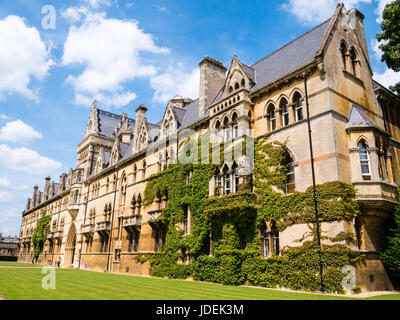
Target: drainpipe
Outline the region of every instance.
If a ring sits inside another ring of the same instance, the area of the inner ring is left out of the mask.
[[[117,168],[116,177],[116,182],[114,188],[114,194],[113,207],[113,211],[111,221],[111,228],[109,240],[108,253],[109,254],[107,262],[107,271],[111,271],[109,270],[110,266],[110,259],[112,254],[111,253],[111,247],[113,232],[113,227],[115,211],[115,203],[116,199],[117,187],[119,178],[119,171]]]
[[[90,188],[88,186],[88,193],[86,198],[85,207],[84,222],[84,226],[86,223],[87,209],[87,205],[89,198],[89,192]],[[82,245],[81,243],[81,253],[79,257],[79,262],[78,269],[80,269],[82,254],[83,243]],[[90,187],[90,184],[89,185]]]
[[[315,211],[315,217],[317,233],[318,253],[320,272],[320,278],[321,292],[324,292],[323,271],[321,251],[320,227],[319,223],[318,204],[316,196],[316,188],[315,175],[314,162],[312,142],[312,138],[311,134],[312,132],[310,124],[309,105],[307,89],[307,76],[308,75],[304,74],[304,80],[305,96],[307,116],[308,131],[311,163],[312,178],[313,184],[313,195]]]

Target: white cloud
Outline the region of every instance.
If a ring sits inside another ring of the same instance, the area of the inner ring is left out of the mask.
[[[0,114],[0,119],[8,119],[8,116],[4,114]]]
[[[288,2],[284,3],[281,7],[295,16],[303,23],[306,25],[315,25],[324,21],[331,17],[333,14],[338,2],[343,2],[347,9],[356,5],[363,2],[366,3],[371,3],[372,0],[319,0],[288,0]]]
[[[153,98],[154,101],[161,102],[166,102],[178,94],[184,97],[197,98],[199,95],[199,82],[200,76],[198,67],[188,72],[183,71],[178,69],[172,69],[171,69],[150,79],[150,85],[155,91]]]
[[[21,17],[11,15],[0,21],[0,98],[4,98],[2,96],[4,92],[15,92],[31,99],[37,99],[37,93],[28,87],[32,78],[35,78],[40,80],[44,78],[53,62],[49,56],[50,47],[42,40],[38,31],[35,27],[28,27],[25,22]]]
[[[82,17],[88,14],[88,8],[84,7],[70,7],[61,12],[62,17],[69,23],[73,24],[81,21]]]
[[[64,52],[61,63],[68,66],[82,65],[86,67],[79,76],[68,75],[67,82],[73,85],[75,89],[77,103],[88,100],[82,98],[88,95],[100,97],[99,102],[116,106],[120,106],[133,100],[137,96],[131,91],[124,92],[123,84],[138,77],[149,77],[156,74],[156,68],[152,65],[147,65],[142,62],[139,56],[140,52],[148,52],[158,54],[168,54],[170,49],[156,46],[151,34],[146,33],[138,27],[138,22],[133,20],[107,19],[104,13],[94,13],[89,11],[81,25],[74,25],[70,27],[68,35],[64,45]]]
[[[0,164],[12,170],[21,171],[26,172],[31,174],[44,175],[49,174],[60,168],[63,165],[59,162],[51,159],[40,155],[36,151],[22,147],[23,148],[16,148],[14,149],[4,144],[0,144]]]
[[[375,72],[373,78],[379,83],[388,88],[389,86],[394,85],[399,82],[400,82],[400,72],[396,72],[392,70],[387,68],[384,72],[380,74]]]
[[[378,19],[377,17],[376,22],[380,24],[382,21],[382,14],[386,5],[394,1],[395,0],[375,0],[378,1],[378,7],[375,12],[378,15]]]
[[[88,96],[84,94],[78,93],[75,96],[75,104],[82,105],[90,107],[94,99],[95,99],[102,104],[102,106],[119,108],[128,104],[137,98],[136,94],[128,90],[127,92],[120,94],[105,95],[100,93],[93,96]]]
[[[0,187],[7,187],[11,186],[11,184],[7,178],[5,177],[0,177]]]
[[[111,1],[109,0],[86,0],[84,1],[92,7],[97,9],[101,6],[109,6],[111,5]]]
[[[42,134],[36,131],[30,126],[19,119],[15,121],[9,122],[4,126],[0,128],[0,140],[9,141],[14,142],[25,143],[37,138],[40,139],[42,138]]]
[[[12,197],[8,192],[0,191],[0,203],[10,202],[8,201],[12,200]]]

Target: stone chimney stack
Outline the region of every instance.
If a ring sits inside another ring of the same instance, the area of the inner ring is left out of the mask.
[[[199,100],[199,117],[203,116],[209,105],[215,97],[220,89],[224,85],[227,68],[219,61],[212,58],[206,55],[203,60],[199,63],[200,69],[200,77]]]
[[[363,22],[365,17],[362,13],[355,8],[351,8],[348,12],[349,19],[351,28],[354,32],[359,40],[362,46],[362,48],[365,54],[365,58],[366,58],[368,63],[370,63],[369,61],[369,57],[367,44]]]
[[[36,185],[35,184],[33,193],[32,202],[31,200],[32,207],[35,207],[37,203],[37,197],[38,189],[38,185]]]

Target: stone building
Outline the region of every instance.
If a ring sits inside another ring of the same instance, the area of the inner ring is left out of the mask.
[[[234,55],[228,69],[219,61],[207,56],[200,62],[200,79],[199,98],[193,101],[177,95],[168,102],[162,121],[152,124],[146,118],[147,107],[139,105],[134,119],[123,113],[119,115],[101,110],[94,101],[84,137],[78,145],[76,166],[54,182],[47,176],[43,192],[36,185],[24,211],[19,240],[19,261],[31,261],[33,253],[31,238],[37,222],[43,211],[51,215],[50,230],[39,261],[52,264],[61,256],[62,266],[103,271],[149,275],[149,263],[136,263],[134,257],[140,253],[162,251],[165,235],[151,224],[168,204],[167,195],[161,196],[153,206],[143,206],[145,186],[150,176],[161,171],[178,156],[179,143],[188,138],[185,131],[197,137],[211,129],[211,138],[224,143],[249,135],[255,138],[263,136],[269,141],[286,142],[292,158],[286,192],[304,191],[312,185],[305,96],[305,82],[309,105],[315,164],[316,184],[332,181],[342,181],[357,187],[357,198],[362,214],[350,222],[322,223],[322,229],[332,235],[351,229],[359,238],[358,245],[349,245],[352,251],[365,253],[367,259],[356,268],[357,285],[366,290],[393,290],[391,282],[379,258],[384,238],[384,223],[390,217],[397,202],[396,193],[400,178],[399,158],[400,154],[400,98],[373,80],[363,23],[364,16],[354,8],[348,10],[340,3],[331,18],[274,52],[251,65],[247,65]],[[235,193],[243,182],[248,161],[228,162],[209,183],[209,197]],[[273,230],[274,240],[264,242],[263,255],[267,257],[273,252],[279,254],[279,246],[294,246],[307,230],[306,224],[297,223],[280,232]],[[190,234],[190,212],[184,228]]]
[[[17,256],[18,247],[17,245],[18,241],[18,237],[7,236],[3,236],[0,232],[0,256],[4,256],[15,257]]]

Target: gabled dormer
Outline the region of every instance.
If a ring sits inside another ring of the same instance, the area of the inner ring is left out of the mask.
[[[255,82],[255,72],[253,68],[247,66],[240,61],[235,54],[232,59],[230,67],[224,85],[223,96],[226,97],[244,88],[250,91]]]
[[[105,160],[104,151],[103,147],[100,147],[100,149],[97,158],[95,166],[95,174],[97,174],[101,172],[105,167]]]
[[[179,123],[174,109],[177,108],[172,105],[173,104],[168,104],[161,125],[161,138],[164,138],[173,133],[177,130]]]
[[[120,142],[118,138],[117,137],[114,141],[114,143],[111,151],[110,162],[110,166],[112,166],[116,164],[118,162],[122,155],[121,156]]]

